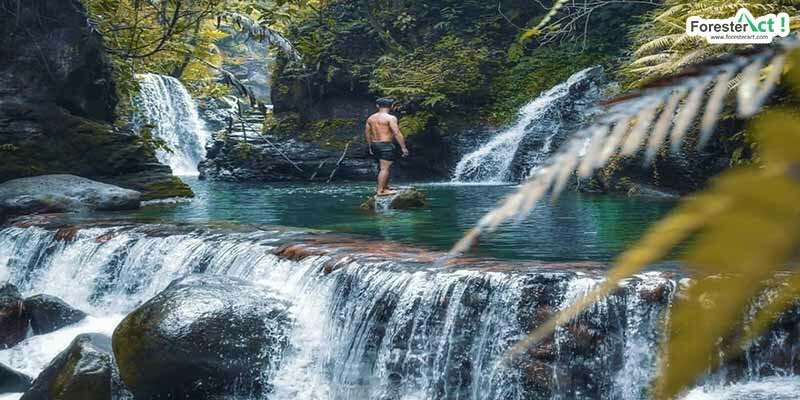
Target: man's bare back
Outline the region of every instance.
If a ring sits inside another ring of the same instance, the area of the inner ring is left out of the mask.
[[[390,114],[383,112],[377,112],[369,117],[367,121],[371,142],[393,142],[395,134],[394,132],[399,131],[398,122],[397,118]]]
[[[368,146],[370,154],[378,161],[380,170],[378,177],[377,193],[380,195],[389,193],[389,171],[393,162],[396,160],[394,141],[398,142],[402,151],[403,157],[407,157],[409,153],[405,143],[405,139],[399,128],[398,119],[394,116],[390,114],[393,104],[393,100],[389,99],[379,99],[377,102],[378,111],[368,118],[365,128],[365,136]]]

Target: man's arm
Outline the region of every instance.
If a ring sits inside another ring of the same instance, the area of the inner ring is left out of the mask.
[[[403,157],[406,157],[410,154],[406,146],[405,139],[399,127],[398,121],[396,117],[392,117],[390,120],[390,128],[394,136],[400,145],[403,153]]]
[[[371,127],[368,121],[365,125],[365,128],[364,132],[368,148],[371,155],[373,154],[373,151],[371,145],[372,141],[371,132]]]

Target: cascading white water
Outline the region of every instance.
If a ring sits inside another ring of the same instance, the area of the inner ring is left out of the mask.
[[[593,67],[581,71],[573,75],[566,81],[550,89],[523,107],[518,113],[516,121],[511,126],[496,134],[486,143],[476,150],[464,156],[458,163],[453,173],[452,182],[461,182],[500,183],[508,182],[511,177],[510,170],[522,140],[536,125],[541,124],[546,120],[554,124],[544,131],[537,130],[542,136],[543,143],[539,151],[538,162],[543,161],[550,153],[553,139],[558,132],[558,124],[560,119],[559,108],[562,102],[570,93],[570,89],[576,84],[586,79],[590,72],[597,69]]]
[[[35,336],[12,348],[0,351],[0,362],[34,376],[80,332],[111,333],[118,322],[135,307],[165,288],[173,280],[193,272],[238,277],[267,287],[291,301],[296,324],[289,336],[290,350],[276,362],[280,367],[271,374],[272,392],[263,397],[275,400],[304,399],[333,400],[432,399],[497,400],[600,398],[642,400],[655,370],[658,333],[676,283],[659,273],[629,279],[620,292],[596,304],[589,312],[557,331],[550,346],[546,342],[519,361],[508,362],[507,353],[510,348],[556,310],[576,301],[599,282],[599,278],[565,271],[488,272],[479,270],[442,270],[405,265],[399,261],[341,261],[341,268],[329,275],[322,272],[331,256],[312,256],[296,262],[273,255],[287,231],[235,232],[147,225],[83,228],[70,240],[58,239],[56,232],[36,227],[10,227],[0,230],[0,277],[10,280],[27,295],[42,293],[55,295],[92,315],[86,321],[47,335]],[[771,357],[754,354],[747,362],[760,366]],[[758,378],[758,371],[751,370],[747,377]],[[777,373],[791,376],[791,370]]]
[[[134,112],[133,119],[135,130],[140,133],[146,127],[151,127],[153,136],[166,142],[172,152],[160,150],[156,153],[159,161],[170,166],[174,175],[189,176],[198,175],[197,165],[204,159],[206,152],[205,148],[210,135],[204,123],[199,116],[196,104],[186,89],[179,80],[172,77],[153,74],[142,74],[137,76],[141,90],[134,100]]]

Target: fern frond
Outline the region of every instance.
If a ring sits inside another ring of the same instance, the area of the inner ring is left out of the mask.
[[[668,53],[660,53],[646,56],[639,58],[630,64],[631,67],[646,66],[656,66],[665,62],[668,62],[672,57],[672,55]]]
[[[700,36],[690,36],[683,33],[680,38],[676,39],[672,45],[669,49],[674,50],[685,48],[695,48],[699,46],[706,46],[707,44],[704,38]]]
[[[634,52],[634,56],[638,59],[646,55],[649,55],[655,52],[667,49],[674,45],[678,41],[690,36],[684,33],[677,33],[659,37],[648,42],[638,47],[638,49]]]
[[[688,5],[686,4],[678,4],[669,8],[654,18],[655,21],[662,21],[677,15],[684,15]]]
[[[706,61],[720,53],[719,47],[711,46],[706,46],[690,52],[684,55],[678,59],[674,62],[675,67],[680,68],[699,63]]]

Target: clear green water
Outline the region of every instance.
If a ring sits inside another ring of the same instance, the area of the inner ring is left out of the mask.
[[[245,184],[201,181],[189,178],[184,180],[192,186],[198,197],[190,203],[147,206],[132,217],[184,222],[226,221],[323,229],[406,243],[434,250],[446,250],[485,213],[514,188],[510,186],[457,186],[445,184],[413,184],[427,194],[430,205],[425,209],[374,214],[360,210],[359,206],[375,188],[369,183],[302,184]],[[605,261],[612,259],[641,235],[648,225],[669,211],[676,203],[658,199],[633,199],[619,196],[567,194],[556,203],[540,202],[527,219],[518,224],[508,224],[494,234],[485,238],[473,254],[498,258],[558,261],[592,260]]]

